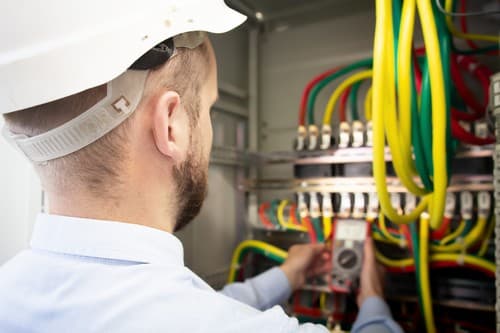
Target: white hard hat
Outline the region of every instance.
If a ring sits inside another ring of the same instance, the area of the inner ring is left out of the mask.
[[[84,1],[50,0],[38,1],[28,0],[0,1],[0,113],[7,113],[38,105],[62,98],[105,83],[117,77],[128,69],[130,65],[155,45],[173,36],[190,31],[204,31],[216,33],[222,33],[232,29],[244,22],[246,17],[231,9],[221,0],[88,0]]]
[[[236,27],[245,21],[246,17],[230,8],[221,0],[88,0],[84,1],[52,0],[39,1],[27,0],[0,1],[0,113],[9,113],[57,100],[108,82],[108,95],[106,100],[64,125],[33,138],[7,134],[31,161],[41,162],[60,157],[80,149],[101,137],[125,119],[139,103],[142,92],[132,88],[132,80],[145,80],[144,73],[121,74],[133,72],[126,69],[149,69],[143,62],[157,61],[154,53],[151,58],[152,50],[168,51],[166,58],[171,57],[174,45],[169,45],[168,40],[176,36],[181,47],[190,47],[190,38],[179,38],[183,33],[197,31],[223,33]],[[127,92],[127,99],[119,100],[120,94],[116,95],[117,87]],[[124,111],[117,117],[116,110]],[[108,124],[102,121],[108,119]]]

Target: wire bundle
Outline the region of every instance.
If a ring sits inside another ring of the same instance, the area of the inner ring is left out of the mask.
[[[424,315],[427,331],[431,332],[435,331],[429,281],[429,268],[452,268],[463,267],[482,272],[491,277],[495,277],[496,264],[485,258],[489,242],[492,236],[495,224],[492,218],[488,223],[485,215],[480,213],[474,224],[471,220],[462,220],[455,229],[446,234],[441,232],[441,239],[430,239],[429,230],[429,214],[423,213],[418,224],[413,222],[410,226],[411,233],[405,233],[402,229],[407,225],[402,225],[399,230],[388,228],[383,218],[379,218],[378,226],[373,224],[373,236],[375,240],[393,244],[403,248],[407,248],[412,256],[408,258],[398,259],[392,259],[388,258],[380,252],[376,251],[376,259],[385,265],[391,272],[415,272],[417,279],[417,288],[422,311]],[[475,254],[470,253],[478,244],[479,248]]]
[[[444,216],[447,187],[451,176],[451,162],[455,153],[458,141],[470,145],[489,145],[495,141],[494,135],[480,136],[466,125],[473,125],[486,116],[490,70],[475,59],[474,54],[498,54],[499,37],[483,35],[468,32],[465,0],[376,0],[376,22],[373,53],[373,58],[363,59],[349,65],[332,68],[314,77],[306,86],[301,97],[298,124],[299,137],[309,130],[309,135],[318,135],[315,114],[316,101],[320,92],[334,81],[343,78],[333,91],[325,108],[322,120],[322,140],[331,136],[332,119],[337,106],[341,123],[360,121],[358,98],[363,82],[372,82],[364,97],[364,120],[373,124],[373,171],[382,214],[377,223],[373,223],[374,236],[376,240],[395,244],[408,250],[411,257],[400,259],[389,259],[378,253],[377,258],[390,268],[399,271],[416,271],[422,309],[428,332],[435,332],[430,295],[429,268],[466,266],[491,274],[495,267],[483,257],[487,250],[488,241],[493,231],[493,223],[481,216],[474,222],[464,218],[454,229],[450,217]],[[263,225],[269,228],[306,231],[312,242],[322,241],[331,234],[332,216],[319,217],[290,208],[289,219],[285,220],[286,200],[262,204],[258,212]],[[403,214],[392,206],[386,178],[386,142],[389,148],[395,173],[408,192],[420,198],[417,205]],[[417,15],[422,27],[424,46],[416,49],[413,38]],[[480,85],[482,93],[479,99],[466,83],[465,72]],[[466,50],[457,48],[454,38],[464,39],[471,48]],[[461,30],[455,27],[452,17],[459,17]],[[391,228],[385,221],[386,216],[397,228]],[[464,254],[473,248],[476,255]],[[330,147],[330,139],[325,144],[322,150]],[[489,45],[477,45],[475,40]],[[308,149],[317,149],[314,143]],[[316,138],[310,142],[321,142]]]
[[[259,218],[262,225],[267,229],[277,229],[298,231],[311,233],[308,224],[313,223],[307,218],[301,218],[297,210],[297,207],[295,203],[289,204],[288,200],[281,200],[277,199],[270,202],[264,202],[260,204],[258,211]],[[285,211],[288,206],[288,218],[285,217]],[[316,230],[312,232],[316,235]]]

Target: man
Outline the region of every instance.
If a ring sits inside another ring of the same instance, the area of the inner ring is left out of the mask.
[[[2,35],[5,45],[0,54],[1,87],[0,106],[5,117],[8,138],[32,161],[49,199],[49,214],[41,214],[36,222],[30,247],[0,268],[0,332],[7,332],[293,332],[325,332],[326,328],[309,324],[300,326],[297,320],[289,317],[276,304],[285,300],[292,290],[303,285],[307,276],[324,273],[329,269],[329,259],[321,246],[293,246],[284,264],[242,284],[233,284],[218,294],[184,265],[182,245],[172,233],[184,227],[198,214],[206,193],[208,163],[212,138],[210,108],[217,98],[217,79],[215,57],[206,35],[195,31],[224,32],[240,24],[244,18],[224,6],[223,1],[149,1],[149,6],[133,1],[88,1],[81,3],[53,0],[42,8],[31,5],[21,9],[12,4],[2,4],[0,10],[7,26],[20,27]],[[375,268],[372,244],[368,241],[359,297],[360,313],[354,332],[400,332],[381,297],[381,283]],[[28,33],[21,29],[29,23],[33,25]]]

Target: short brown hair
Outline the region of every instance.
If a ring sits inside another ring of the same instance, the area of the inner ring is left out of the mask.
[[[36,166],[44,187],[50,186],[59,190],[64,190],[74,186],[85,186],[87,190],[96,195],[112,196],[120,182],[121,161],[128,157],[126,145],[128,139],[127,132],[134,115],[98,140],[82,149],[71,154]],[[195,49],[178,49],[176,55],[165,64],[151,71],[148,78],[140,106],[147,97],[160,86],[177,91],[183,100],[189,113],[190,124],[194,125],[198,119],[199,100],[198,93],[202,84],[206,80],[210,58],[209,54],[208,39]],[[104,98],[106,94],[106,84],[55,101],[4,115],[7,128],[13,133],[34,136],[45,132],[61,125],[83,113]]]

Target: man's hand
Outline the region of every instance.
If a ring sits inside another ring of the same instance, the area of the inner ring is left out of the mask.
[[[360,291],[357,297],[357,303],[360,308],[364,301],[368,297],[376,296],[382,298],[383,296],[383,278],[384,274],[383,267],[376,263],[375,258],[373,239],[369,236],[365,241],[364,248],[363,264],[360,279]]]
[[[281,267],[288,279],[292,289],[295,290],[303,286],[307,278],[327,273],[331,270],[331,256],[324,244],[301,244],[290,247],[286,261],[281,266]]]

